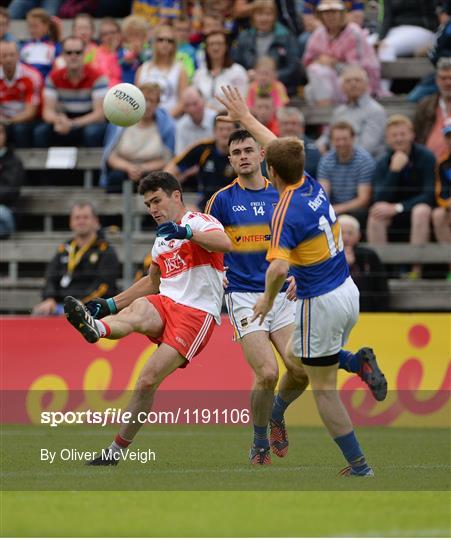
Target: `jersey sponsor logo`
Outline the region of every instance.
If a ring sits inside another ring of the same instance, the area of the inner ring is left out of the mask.
[[[234,240],[238,243],[249,243],[267,241],[269,242],[271,239],[271,235],[269,234],[251,234],[253,235],[248,235],[236,236]]]
[[[313,200],[308,202],[308,206],[315,212],[316,212],[323,202],[327,201],[327,198],[325,193],[322,188],[321,190],[320,188],[319,194]]]
[[[243,205],[235,205],[231,207],[234,212],[247,211],[247,208]]]
[[[164,258],[165,269],[168,276],[179,271],[183,268],[186,267],[186,263],[180,255],[177,250],[172,257]]]

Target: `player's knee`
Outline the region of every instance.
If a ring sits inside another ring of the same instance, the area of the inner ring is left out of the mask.
[[[256,374],[257,378],[257,382],[259,386],[265,389],[269,389],[273,390],[276,387],[278,379],[278,371],[277,367],[269,366],[265,366]]]
[[[137,382],[135,387],[136,391],[146,393],[150,392],[155,391],[158,386],[159,382],[156,374],[151,371],[147,373],[140,376]]]

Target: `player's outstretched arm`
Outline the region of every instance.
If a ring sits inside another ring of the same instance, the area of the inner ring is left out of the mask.
[[[251,113],[245,101],[237,88],[229,86],[223,87],[221,89],[224,95],[215,97],[227,110],[228,115],[219,117],[218,119],[229,122],[239,122],[243,127],[249,131],[252,135],[262,146],[265,146],[277,137],[254,117]]]

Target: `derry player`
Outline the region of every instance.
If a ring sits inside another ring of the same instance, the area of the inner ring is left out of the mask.
[[[73,297],[66,297],[64,306],[67,319],[91,344],[102,338],[119,339],[135,332],[145,335],[160,346],[142,369],[127,409],[131,414],[130,422],[122,424],[116,437],[109,447],[110,452],[105,453],[87,464],[104,466],[117,464],[123,450],[130,444],[142,425],[137,419],[140,412],[149,412],[157,388],[165,378],[178,368],[184,367],[205,347],[216,325],[220,323],[220,315],[223,291],[223,253],[231,249],[231,243],[222,226],[214,217],[200,213],[187,211],[184,205],[180,184],[171,174],[164,172],[153,172],[141,180],[139,189],[150,214],[157,223],[157,237],[152,250],[152,264],[147,275],[114,298],[94,300],[88,307],[95,313],[96,320],[84,305]]]

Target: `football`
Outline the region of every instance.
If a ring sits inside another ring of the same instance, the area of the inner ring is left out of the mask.
[[[145,111],[145,99],[143,94],[139,88],[132,84],[126,83],[121,83],[110,88],[105,96],[103,103],[103,107],[104,113],[109,122],[118,126],[127,127],[136,124],[142,117]]]

